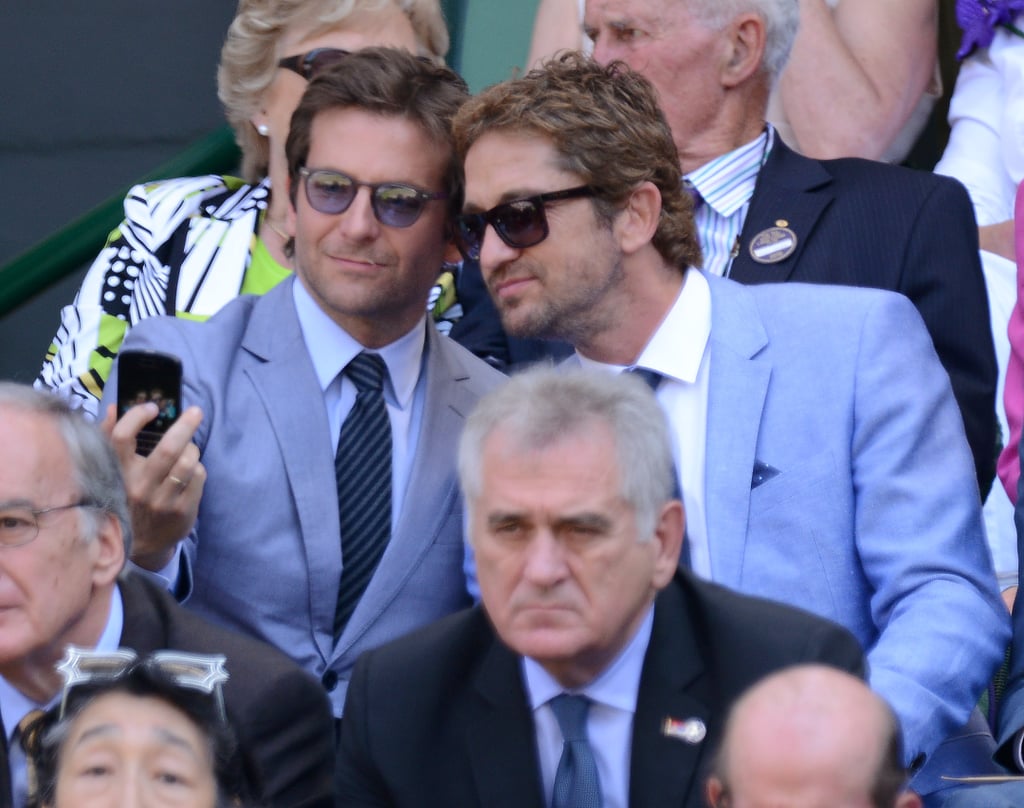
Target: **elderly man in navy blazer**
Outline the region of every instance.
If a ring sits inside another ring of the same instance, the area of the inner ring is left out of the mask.
[[[114,432],[137,504],[140,565],[192,577],[184,604],[207,617],[278,646],[323,682],[339,717],[352,666],[361,652],[470,603],[462,573],[462,508],[454,470],[455,444],[465,416],[479,397],[505,377],[432,328],[426,317],[427,296],[450,244],[449,212],[462,196],[449,121],[467,96],[466,84],[451,71],[398,50],[374,48],[352,53],[313,79],[293,118],[287,144],[295,275],[261,298],[243,297],[203,324],[168,318],[151,318],[134,329],[123,347],[161,350],[180,356],[184,369],[184,403],[191,406],[148,459],[134,455],[133,434],[152,413],[141,407],[126,414]],[[194,528],[182,548],[182,567],[173,555],[189,528]],[[178,520],[160,517],[177,507]],[[106,389],[116,391],[116,371]]]
[[[484,399],[469,418],[459,448],[459,475],[467,504],[470,539],[479,562],[482,604],[364,655],[357,664],[347,699],[339,759],[339,802],[355,806],[494,808],[624,808],[628,806],[702,806],[702,776],[732,700],[761,676],[794,663],[816,661],[862,674],[863,654],[855,638],[833,623],[781,604],[742,596],[677,570],[685,517],[676,490],[666,417],[640,378],[542,368],[520,373]]]
[[[650,83],[621,63],[606,68],[578,56],[489,89],[463,106],[454,125],[467,180],[464,213],[457,221],[461,248],[478,258],[507,330],[519,335],[561,337],[575,344],[578,363],[616,373],[632,367],[648,377],[669,417],[687,523],[688,558],[694,572],[741,591],[797,605],[848,627],[868,651],[870,684],[894,707],[904,729],[908,764],[932,758],[931,771],[918,773],[918,786],[928,792],[943,786],[937,751],[942,739],[963,725],[1003,655],[1009,629],[984,535],[971,457],[951,388],[918,313],[905,297],[888,291],[802,284],[769,284],[746,287],[701,271],[690,198],[679,184],[677,150]]]

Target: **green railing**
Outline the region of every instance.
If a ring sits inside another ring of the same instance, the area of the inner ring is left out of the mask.
[[[6,314],[40,291],[74,271],[96,256],[108,235],[123,219],[123,198],[131,186],[126,186],[105,202],[69,223],[47,238],[0,267],[0,316]],[[239,153],[230,127],[224,126],[193,144],[176,157],[148,174],[142,181],[172,177],[234,172],[239,161]]]
[[[441,4],[451,29],[450,65],[464,75],[474,91],[508,75],[512,67],[520,63],[527,49],[536,0],[521,0],[515,3],[479,3],[471,5],[468,0],[442,0]],[[0,317],[4,316],[47,287],[79,269],[97,255],[109,233],[123,220],[123,199],[130,186],[126,186],[107,200],[0,267]],[[175,158],[149,172],[141,181],[207,174],[234,173],[240,157],[231,131],[226,125],[196,142]]]

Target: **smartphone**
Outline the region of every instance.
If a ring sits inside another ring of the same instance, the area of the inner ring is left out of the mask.
[[[119,353],[117,361],[118,365],[117,411],[119,418],[133,406],[148,402],[154,402],[159,407],[159,414],[143,428],[136,439],[136,452],[141,455],[148,456],[166,431],[180,415],[181,407],[182,367],[180,360],[173,355],[152,351],[126,350]]]

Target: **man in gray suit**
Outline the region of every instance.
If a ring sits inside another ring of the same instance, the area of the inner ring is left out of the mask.
[[[181,357],[184,368],[184,403],[192,406],[147,459],[134,455],[133,434],[154,413],[141,407],[129,412],[112,431],[132,487],[141,547],[133,560],[168,577],[190,609],[278,646],[321,680],[339,717],[352,665],[361,652],[470,603],[462,573],[462,506],[454,474],[454,448],[465,415],[482,394],[504,378],[427,324],[426,299],[449,245],[449,211],[460,204],[461,192],[450,135],[450,119],[467,96],[466,86],[453,72],[394,50],[370,49],[352,54],[312,81],[294,116],[287,145],[292,210],[289,223],[296,275],[261,298],[242,297],[203,325],[169,318],[150,319],[133,330],[125,349],[158,349]]]

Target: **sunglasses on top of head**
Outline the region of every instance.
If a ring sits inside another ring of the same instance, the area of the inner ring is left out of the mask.
[[[337,63],[350,54],[349,50],[327,47],[312,49],[306,53],[285,57],[279,60],[278,66],[292,71],[309,81],[329,66]]]
[[[465,258],[478,261],[487,225],[491,226],[506,245],[516,249],[528,248],[540,243],[550,234],[544,206],[556,201],[595,196],[597,192],[592,186],[584,185],[563,190],[545,193],[501,204],[481,213],[461,214],[455,218],[456,243]]]
[[[292,71],[309,81],[331,66],[338,63],[352,52],[345,49],[323,47],[311,50],[305,53],[284,57],[279,60],[278,66]],[[416,57],[424,63],[433,64],[433,59],[421,55]]]
[[[407,184],[397,183],[367,183],[359,181],[341,172],[325,169],[309,169],[304,167],[298,170],[304,181],[306,198],[312,208],[320,213],[335,215],[345,212],[351,205],[360,187],[368,187],[371,192],[371,205],[375,216],[380,223],[388,226],[402,228],[412,226],[423,212],[428,202],[447,198],[447,192],[428,192]]]

